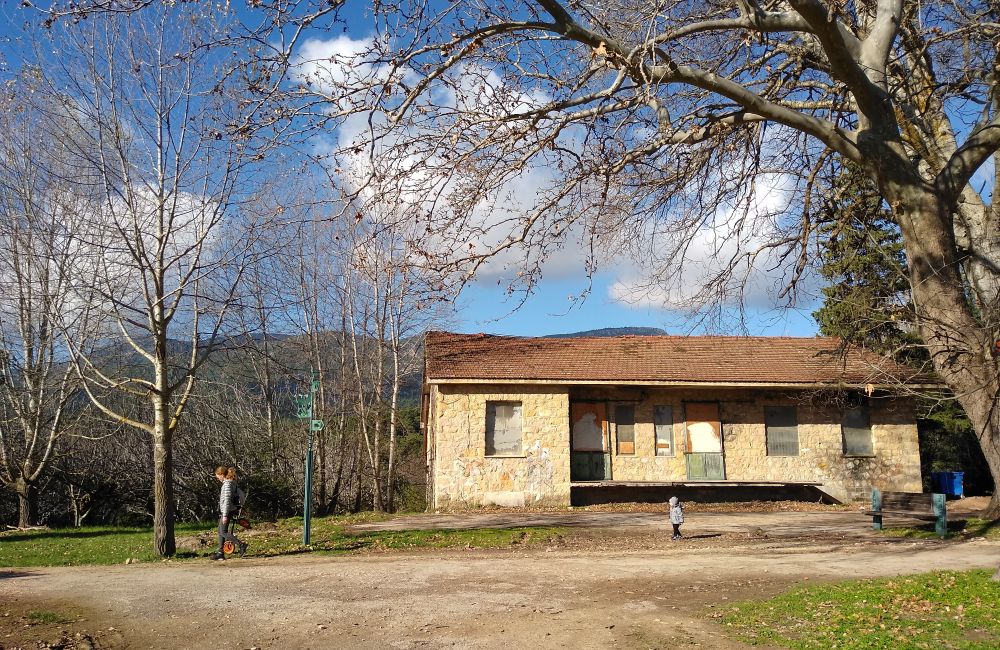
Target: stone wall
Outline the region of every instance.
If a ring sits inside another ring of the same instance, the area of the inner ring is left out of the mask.
[[[844,455],[840,423],[842,411],[840,407],[822,401],[818,403],[788,395],[763,394],[752,400],[725,401],[721,403],[727,480],[755,480],[817,482],[832,496],[844,502],[869,499],[873,487],[888,490],[922,492],[917,431],[913,403],[904,399],[874,399],[870,404],[873,456],[849,457]],[[799,438],[799,456],[767,456],[764,406],[791,405],[796,407]]]
[[[521,506],[562,506],[570,503],[570,469],[568,417],[569,409],[567,387],[529,386],[451,385],[432,386],[432,425],[431,430],[433,454],[431,475],[433,497],[430,505],[434,510],[483,505]],[[485,455],[486,405],[487,401],[520,401],[522,405],[522,455],[517,457],[494,457]]]
[[[918,445],[913,403],[905,399],[871,399],[872,457],[844,457],[841,433],[841,408],[827,396],[792,392],[728,389],[681,389],[533,386],[441,385],[432,387],[432,507],[437,509],[491,504],[533,506],[570,504],[569,401],[607,401],[609,418],[613,418],[616,401],[635,406],[635,454],[618,454],[616,425],[610,423],[612,479],[618,481],[686,481],[684,401],[718,401],[722,425],[726,480],[820,482],[823,490],[839,500],[863,500],[869,497],[871,488],[921,492],[921,481]],[[522,401],[523,457],[514,458],[485,457],[485,401]],[[796,406],[799,446],[798,456],[767,456],[764,407],[772,405]],[[656,457],[653,412],[656,405],[672,406],[674,455]]]

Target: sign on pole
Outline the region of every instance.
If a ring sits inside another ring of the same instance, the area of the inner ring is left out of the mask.
[[[309,545],[311,534],[311,505],[313,462],[313,445],[314,433],[322,430],[324,425],[323,421],[313,417],[315,412],[316,394],[319,390],[320,384],[315,370],[311,370],[311,378],[310,389],[308,393],[295,395],[294,399],[296,407],[296,418],[308,421],[307,436],[307,449],[305,463],[305,475],[303,517],[304,522],[303,535],[303,545]]]

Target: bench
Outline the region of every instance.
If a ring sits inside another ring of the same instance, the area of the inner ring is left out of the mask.
[[[872,507],[870,511],[864,511],[864,515],[873,516],[873,530],[882,530],[882,521],[884,515],[894,515],[936,522],[935,530],[939,537],[943,538],[947,537],[947,520],[944,494],[893,492],[885,492],[875,489],[872,493]]]

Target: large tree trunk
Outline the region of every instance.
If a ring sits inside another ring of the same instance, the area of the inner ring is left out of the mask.
[[[23,477],[19,477],[15,483],[15,490],[18,496],[19,505],[18,524],[18,528],[27,528],[34,525],[37,521],[37,503],[38,499],[37,490],[37,486],[33,483],[26,481]]]
[[[928,350],[934,369],[964,408],[975,431],[990,469],[995,485],[1000,485],[1000,410],[997,405],[1000,394],[1000,375],[993,331],[978,320],[966,292],[951,222],[951,206],[945,204],[921,181],[889,181],[882,187],[899,224],[904,238],[918,328]],[[996,490],[984,516],[991,519],[1000,519],[1000,498]]]
[[[992,387],[981,393],[990,393],[992,397],[975,392],[962,396],[958,400],[962,405],[971,422],[990,470],[994,485],[993,495],[983,515],[984,518],[996,521],[1000,519],[1000,492],[997,488],[1000,484],[1000,404],[997,400],[996,378]]]
[[[169,420],[168,403],[154,403],[154,487],[154,547],[157,554],[163,557],[173,556],[176,551],[174,528],[175,515],[174,510],[172,475],[172,433],[168,427]]]

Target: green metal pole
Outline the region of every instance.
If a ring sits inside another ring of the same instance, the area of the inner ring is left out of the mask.
[[[872,494],[872,512],[881,513],[882,507],[882,497],[881,492],[877,489],[873,489]],[[873,529],[879,531],[883,528],[882,514],[877,514],[873,516]]]
[[[303,534],[303,545],[309,545],[311,536],[311,504],[313,469],[313,443],[315,427],[314,423],[316,390],[318,383],[315,370],[311,369],[308,418],[308,431],[305,473],[304,499],[303,516],[304,521]]]
[[[305,478],[304,509],[303,545],[310,545],[311,523],[311,496],[312,484],[313,462],[313,450],[312,446],[313,438],[312,432],[310,430],[308,441],[308,445],[306,457]]]
[[[935,529],[939,537],[943,539],[948,537],[946,506],[946,494],[934,493],[932,496],[936,521]]]

